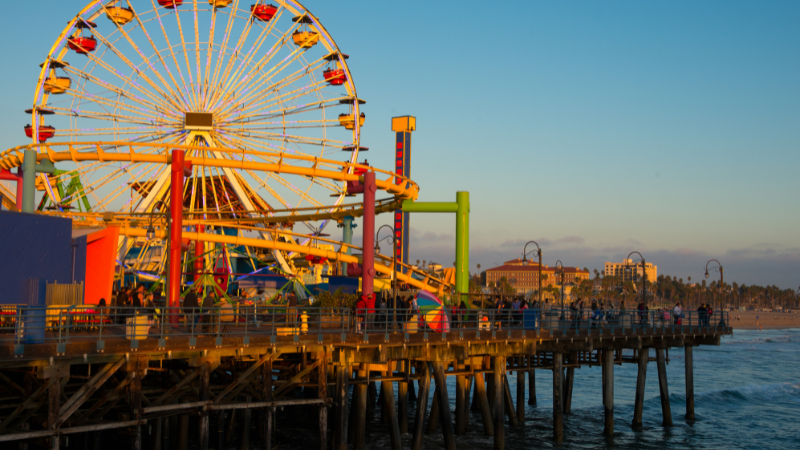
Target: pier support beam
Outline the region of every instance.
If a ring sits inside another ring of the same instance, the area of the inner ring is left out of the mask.
[[[481,412],[485,436],[494,436],[494,426],[492,416],[486,391],[486,385],[483,373],[477,372],[475,374],[475,385],[478,407]]]
[[[689,421],[695,421],[694,402],[693,368],[693,347],[690,345],[685,346],[685,372],[686,394],[686,412],[685,419]]]
[[[528,372],[528,405],[536,405],[537,403],[536,397],[535,378],[535,371],[533,368],[533,355],[528,355],[528,367],[532,369]]]
[[[666,366],[665,351],[662,347],[656,350],[657,360],[657,367],[659,383],[660,398],[661,402],[663,419],[662,426],[669,427],[673,425],[669,400]]]
[[[248,408],[243,411],[244,419],[241,425],[242,425],[241,436],[239,443],[239,450],[250,450],[250,435],[252,420],[252,409]],[[248,403],[252,402],[252,396],[246,396],[244,400]]]
[[[603,434],[606,436],[613,436],[614,432],[614,403],[613,399],[614,391],[614,368],[613,363],[614,349],[604,349],[602,355],[602,382],[603,386],[602,393],[605,416],[605,424]]]
[[[635,398],[634,411],[634,415],[631,427],[639,431],[642,427],[642,419],[646,377],[647,370],[647,366],[649,359],[649,349],[645,348],[639,350],[638,357],[638,371]]]
[[[563,353],[553,352],[553,426],[554,440],[557,442],[563,442],[563,387],[562,383],[563,379],[562,369],[563,365]]]
[[[516,404],[517,421],[519,425],[523,425],[525,420],[525,371],[519,370],[517,372],[516,395],[517,395]],[[518,357],[518,364],[521,368],[524,357]]]
[[[502,356],[495,356],[493,363],[493,383],[495,387],[494,406],[494,450],[504,450],[504,397],[504,378],[506,367],[506,358]]]
[[[427,411],[429,392],[430,394],[430,369],[427,362],[422,362],[421,367],[421,374],[418,398],[413,433],[411,450],[422,450],[422,441],[424,429],[425,416]]]
[[[61,384],[59,379],[54,382],[51,382],[48,389],[48,427],[51,430],[55,430],[57,426],[60,413],[61,403]],[[57,434],[51,437],[51,444],[50,448],[56,450],[60,450],[60,438]]]
[[[381,389],[386,408],[385,409],[387,418],[392,450],[402,450],[402,445],[396,407],[393,387],[391,381],[381,381]],[[391,371],[383,372],[384,377],[389,378]]]
[[[400,433],[404,434],[408,432],[408,383],[401,381],[398,384],[398,401],[399,427]],[[408,374],[410,371],[410,362],[406,360],[400,362],[403,373]]]
[[[465,375],[456,375],[456,412],[455,410],[456,419],[455,434],[460,435],[466,434],[468,423],[468,403],[467,380]],[[465,365],[457,362],[454,368],[459,371],[463,371],[465,369]]]
[[[272,401],[273,388],[272,384],[273,380],[273,361],[270,357],[262,366],[262,395],[265,401]],[[272,433],[274,408],[270,407],[265,408],[263,416],[264,420],[263,427],[264,427],[265,445],[266,450],[272,450]]]
[[[208,450],[209,446],[209,436],[210,432],[209,427],[209,412],[201,409],[200,414],[199,441],[201,450]],[[199,392],[201,401],[209,401],[210,369],[210,364],[205,362],[201,368],[202,372],[200,375],[200,387]]]
[[[366,383],[359,383],[354,387],[355,395],[354,402],[355,414],[354,418],[355,422],[354,427],[354,446],[355,450],[363,450],[365,447],[365,427],[368,393],[368,387]],[[357,374],[360,381],[367,379],[367,372],[365,364],[361,364]]]
[[[565,384],[564,389],[564,414],[571,414],[571,407],[574,382],[575,371],[574,367],[570,367],[566,369],[566,375],[564,381]],[[578,359],[577,352],[569,352],[569,362],[573,364],[577,363]]]
[[[317,359],[319,363],[317,367],[317,377],[318,385],[317,390],[319,399],[323,400],[327,398],[327,365],[326,352],[317,352]],[[327,429],[328,423],[328,412],[327,405],[320,405],[318,413],[319,415],[319,428],[320,450],[327,450],[328,438],[328,433]]]
[[[510,426],[515,428],[518,424],[518,422],[514,405],[513,399],[511,395],[510,386],[508,379],[506,374],[504,377],[504,406],[505,412],[508,417]]]
[[[335,400],[336,406],[336,412],[334,430],[334,450],[347,450],[347,425],[348,411],[347,404],[348,400],[347,395],[347,379],[350,372],[349,367],[337,365],[335,368],[336,384]]]
[[[443,362],[437,361],[433,363],[434,371],[434,376],[436,387],[438,393],[439,415],[439,421],[441,422],[445,448],[447,450],[455,450],[456,448],[450,409],[448,393],[446,383],[446,376]]]

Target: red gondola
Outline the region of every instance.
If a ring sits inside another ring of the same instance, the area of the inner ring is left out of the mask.
[[[43,143],[55,136],[55,128],[51,126],[44,125],[39,127],[38,132],[38,142]],[[30,125],[25,125],[25,133],[28,138],[33,138],[33,127]]]
[[[183,1],[184,0],[157,0],[159,4],[159,5],[163,6],[168,9],[173,9],[178,6],[182,5]]]
[[[86,54],[95,50],[97,46],[97,41],[93,36],[85,37],[79,37],[68,38],[68,46],[70,49],[75,51],[79,54]]]
[[[344,70],[340,69],[328,69],[323,72],[324,79],[330,84],[335,86],[342,85],[346,82],[347,78]]]
[[[267,22],[273,18],[277,12],[278,8],[277,6],[270,4],[261,4],[259,5],[251,5],[251,12],[253,16],[262,21]]]

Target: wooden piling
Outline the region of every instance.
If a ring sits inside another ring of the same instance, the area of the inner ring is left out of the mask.
[[[519,425],[523,425],[525,420],[525,371],[521,370],[517,370],[516,395],[516,405],[517,421]],[[524,358],[524,357],[519,357],[518,364],[521,368]]]
[[[398,398],[399,408],[398,412],[399,416],[399,432],[404,434],[408,432],[408,383],[401,381],[398,384]],[[410,362],[406,360],[401,362],[404,374],[408,374],[410,371]]]
[[[413,432],[413,434],[411,450],[422,450],[422,444],[424,420],[427,410],[429,393],[430,391],[430,370],[427,362],[421,362],[421,374],[418,399]],[[345,449],[336,449],[339,450],[347,450]]]
[[[529,354],[528,359],[528,367],[531,369],[528,374],[528,405],[537,405],[536,395],[535,378],[535,373],[533,361],[534,356]]]
[[[447,391],[445,370],[443,362],[437,361],[433,363],[434,371],[434,376],[436,387],[438,393],[439,413],[439,420],[442,425],[442,431],[446,450],[455,450],[456,448],[450,409],[448,391]]]
[[[649,349],[643,348],[638,351],[638,370],[634,409],[634,414],[632,422],[632,428],[639,430],[642,426],[643,404],[644,400],[647,366],[649,359]]]
[[[439,417],[439,387],[435,385],[433,398],[426,429],[424,434],[431,434],[435,432],[437,428]]]
[[[693,348],[690,344],[685,347],[685,372],[686,394],[686,412],[685,419],[689,421],[695,421],[694,402],[693,369]]]
[[[56,430],[60,413],[61,387],[60,380],[57,380],[49,385],[48,392],[48,419],[47,423],[50,430]],[[60,439],[58,435],[55,435],[50,438],[51,443],[50,448],[56,450],[60,450]]]
[[[323,400],[327,398],[327,363],[326,352],[317,352],[317,360],[319,363],[317,367],[317,379],[318,383],[317,388],[318,394],[318,398]],[[318,413],[319,415],[319,428],[320,450],[327,450],[328,436],[327,430],[328,420],[327,414],[328,410],[326,405],[320,405]]]
[[[657,368],[659,383],[659,387],[663,421],[662,422],[662,426],[668,427],[673,425],[670,407],[666,368],[665,351],[662,347],[656,350],[657,362]]]
[[[602,393],[605,416],[605,422],[603,434],[606,436],[613,436],[614,432],[614,403],[613,399],[614,391],[614,367],[613,365],[614,349],[604,349],[602,356],[602,382],[603,386]]]
[[[362,382],[356,385],[354,389],[357,392],[355,405],[354,446],[355,450],[363,450],[365,447],[365,435],[366,417],[368,398],[368,385]],[[361,364],[358,373],[359,382],[367,379],[367,370],[365,364]]]
[[[178,433],[178,443],[177,448],[180,450],[188,450],[188,440],[189,418],[189,414],[182,414],[179,416]]]
[[[146,360],[136,360],[136,367],[133,379],[130,384],[131,418],[136,419],[142,419],[142,379],[146,365]],[[132,446],[133,450],[142,450],[142,432],[141,425],[137,425],[134,429],[133,445]]]
[[[575,373],[574,367],[570,367],[566,369],[566,375],[564,381],[564,398],[563,402],[564,406],[564,414],[571,414],[571,406],[573,394],[574,379]],[[574,365],[578,360],[577,352],[569,352],[569,362]]]
[[[467,417],[468,413],[467,402],[467,387],[466,376],[462,375],[456,375],[456,419],[455,434],[460,435],[466,434],[467,428]],[[457,363],[455,369],[462,372],[466,366],[462,363]]]
[[[205,410],[200,410],[199,442],[201,450],[208,450],[209,446],[209,413]],[[209,397],[210,381],[210,364],[205,362],[201,368],[202,372],[200,375],[200,387],[199,392],[201,401],[208,401]]]
[[[563,394],[562,379],[563,353],[553,352],[553,424],[554,440],[557,442],[563,442],[563,411],[562,398]]]
[[[265,401],[273,401],[273,362],[270,357],[262,366],[262,396]],[[265,446],[266,450],[272,450],[272,432],[274,408],[270,407],[266,407],[263,416],[264,423],[262,424],[264,431]]]
[[[394,392],[392,383],[388,381],[381,381],[381,388],[386,408],[386,412],[390,437],[391,447],[392,450],[402,450],[402,444],[396,409]],[[390,371],[386,371],[382,373],[387,379],[390,375]]]
[[[505,356],[495,356],[493,359],[493,383],[495,387],[494,410],[494,450],[504,450],[504,423],[503,419],[504,413],[504,378],[506,366]]]
[[[509,425],[512,427],[516,427],[518,423],[513,399],[511,395],[510,386],[507,376],[504,376],[504,409],[509,421]]]
[[[485,436],[494,436],[494,425],[486,391],[486,386],[483,373],[477,372],[475,374],[475,385],[478,407],[481,412]]]
[[[334,430],[334,450],[347,450],[347,421],[348,415],[347,400],[347,380],[350,369],[346,366],[338,365],[335,367],[336,385],[335,400],[336,406],[336,410]]]

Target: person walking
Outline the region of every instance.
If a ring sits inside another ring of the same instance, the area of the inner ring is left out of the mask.
[[[681,304],[679,301],[674,308],[673,311],[674,320],[674,324],[677,326],[681,326],[682,324],[682,311]]]
[[[193,334],[199,305],[198,300],[198,296],[194,291],[201,292],[203,286],[197,286],[197,287],[189,290],[183,300],[182,310],[184,318],[184,323],[189,328],[189,332]]]

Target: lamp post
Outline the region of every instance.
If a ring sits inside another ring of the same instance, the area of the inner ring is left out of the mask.
[[[709,264],[715,262],[718,266],[712,266],[711,269],[716,270],[720,273],[720,287],[721,303],[720,307],[724,309],[724,289],[723,291],[724,283],[724,270],[720,262],[715,259],[711,259],[706,263],[705,278],[708,279],[709,277]]]
[[[631,255],[636,254],[641,258],[641,263],[643,272],[642,277],[642,300],[646,308],[647,305],[646,296],[646,264],[645,259],[642,254],[637,251],[633,251],[628,255],[627,260],[630,260]],[[631,277],[633,279],[633,272]],[[626,265],[627,267],[627,262]],[[624,284],[624,279],[623,282]]]
[[[522,262],[523,266],[528,266],[527,253],[527,244],[533,243],[538,248],[535,251],[538,256],[538,260],[539,264],[538,269],[538,288],[539,306],[541,309],[542,299],[541,271],[542,261],[542,251],[539,245],[534,241],[530,241],[525,244],[523,251],[523,257]],[[534,250],[531,251],[534,252]]]
[[[560,269],[559,274],[560,274],[561,304],[562,313],[563,315],[564,305],[564,276],[563,263],[559,260],[557,260],[556,265],[556,267]]]
[[[379,254],[380,251],[379,242],[383,240],[389,240],[393,247],[393,251],[392,255],[393,265],[392,286],[393,294],[393,310],[396,310],[397,305],[396,301],[397,297],[397,242],[393,229],[388,225],[383,225],[378,230],[376,234],[375,253]],[[379,239],[380,231],[385,228],[387,228],[393,233],[389,236],[387,236],[382,239]]]

